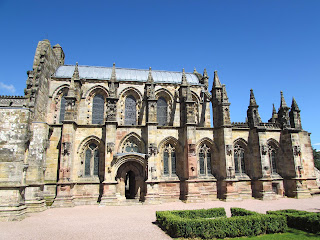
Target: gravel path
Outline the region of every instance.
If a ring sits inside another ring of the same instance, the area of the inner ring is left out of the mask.
[[[203,203],[190,203],[174,202],[157,205],[110,206],[79,206],[72,208],[55,208],[49,209],[43,212],[30,214],[27,218],[22,221],[12,222],[0,222],[0,239],[10,240],[11,239],[30,239],[34,240],[41,239],[53,240],[64,239],[106,239],[110,240],[119,239],[124,240],[128,239],[133,240],[158,240],[171,239],[158,226],[153,223],[155,220],[155,211],[181,209],[195,209],[221,207],[225,208],[228,216],[230,216],[230,207],[239,207],[264,213],[268,210],[289,209],[296,209],[320,212],[320,196],[316,196],[308,199],[296,199],[286,198],[270,201],[263,201],[251,199],[237,202],[210,201]]]

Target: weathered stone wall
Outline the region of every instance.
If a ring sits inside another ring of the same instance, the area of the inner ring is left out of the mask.
[[[29,136],[29,110],[25,108],[15,108],[12,107],[8,108],[0,108],[0,220],[20,220],[24,218],[26,209],[25,204],[25,172],[28,166],[26,162],[25,155],[27,148]]]

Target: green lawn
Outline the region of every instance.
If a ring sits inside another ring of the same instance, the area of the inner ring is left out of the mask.
[[[229,238],[227,239],[234,240],[240,239],[261,240],[311,240],[320,239],[320,235],[309,233],[300,230],[289,228],[287,232],[284,233],[268,234],[258,236],[250,237],[243,237],[233,238]],[[192,239],[180,238],[175,238],[175,240],[190,240]],[[195,238],[191,240],[199,240],[202,238]]]

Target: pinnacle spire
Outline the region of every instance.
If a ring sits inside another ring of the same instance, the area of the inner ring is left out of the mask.
[[[282,90],[280,93],[281,95],[281,99],[280,108],[288,108],[288,107],[285,101]]]
[[[277,114],[276,109],[273,103],[273,108],[272,115]]]
[[[298,110],[299,112],[299,108],[296,101],[294,97],[292,99],[292,105],[291,106],[292,110]]]
[[[194,69],[193,73],[195,73],[193,74],[198,73],[195,67],[194,68]]]
[[[78,62],[77,61],[75,67],[74,71],[73,76],[72,75],[73,80],[79,80],[80,79],[79,74],[78,66]]]
[[[205,78],[208,78],[208,76],[206,68],[205,67],[203,74],[204,79]]]
[[[111,81],[116,81],[116,74],[115,67],[115,63],[113,63],[112,72],[111,77]]]
[[[253,91],[253,89],[250,89],[250,101],[249,105],[252,106],[256,106],[257,105],[255,97]]]
[[[217,87],[220,88],[223,86],[221,84],[216,70],[214,72],[214,80],[213,85],[216,89]]]
[[[153,77],[152,74],[152,70],[150,66],[149,68],[149,72],[147,82],[150,83],[154,83]]]
[[[187,85],[187,80],[185,72],[185,70],[183,67],[182,75],[182,79],[181,84],[183,85]]]

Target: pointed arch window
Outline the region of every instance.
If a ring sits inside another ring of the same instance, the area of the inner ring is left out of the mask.
[[[211,149],[205,144],[204,144],[200,147],[199,152],[199,174],[202,175],[206,175],[211,174]]]
[[[176,174],[176,153],[175,149],[171,144],[167,144],[164,148],[163,157],[163,164],[164,164],[163,168],[163,172],[165,176],[175,176]]]
[[[157,119],[158,125],[162,126],[166,126],[167,124],[168,106],[167,102],[164,97],[160,97],[157,101]]]
[[[234,147],[234,159],[235,173],[238,174],[245,174],[246,169],[245,168],[245,152],[242,146],[241,146],[237,144]]]
[[[94,143],[90,143],[85,151],[85,166],[84,173],[85,177],[96,176],[98,176],[99,170],[99,150],[98,146]]]
[[[93,97],[92,113],[92,124],[103,124],[104,118],[104,110],[105,100],[103,96],[99,94],[98,94]]]
[[[60,107],[60,112],[59,121],[61,124],[64,120],[65,116],[65,110],[66,100],[65,98],[66,94],[64,94],[61,98]]]
[[[128,95],[125,101],[125,125],[136,125],[136,100],[132,95]]]
[[[277,166],[276,161],[277,163],[276,154],[276,150],[273,146],[269,145],[268,150],[269,162],[270,164],[271,174],[273,174],[277,173]]]

